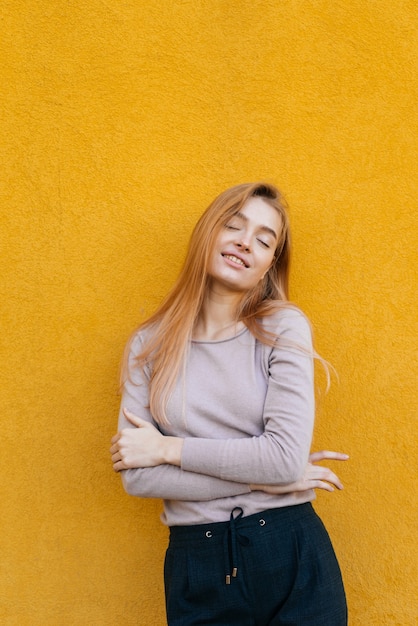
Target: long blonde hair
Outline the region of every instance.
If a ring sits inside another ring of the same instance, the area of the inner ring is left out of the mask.
[[[253,335],[262,342],[272,345],[275,338],[262,327],[261,318],[269,315],[288,302],[288,285],[290,258],[290,234],[285,202],[279,190],[270,183],[259,182],[237,185],[223,192],[210,204],[197,223],[193,231],[183,267],[174,286],[153,315],[144,322],[134,334],[140,329],[148,329],[142,352],[137,357],[138,367],[148,366],[151,372],[149,383],[149,407],[155,421],[163,424],[167,424],[166,406],[186,359],[194,328],[203,304],[208,278],[208,265],[214,242],[220,230],[234,214],[242,208],[249,198],[256,196],[260,197],[280,214],[282,227],[275,253],[273,264],[260,282],[243,296],[236,314],[237,321],[242,321]],[[130,344],[128,343],[122,371],[122,385],[129,374],[127,365]]]

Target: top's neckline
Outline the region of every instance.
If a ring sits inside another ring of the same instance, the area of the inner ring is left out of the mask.
[[[192,339],[192,343],[199,344],[216,344],[228,342],[238,338],[248,331],[248,327],[244,327],[243,329],[236,334],[230,337],[224,339],[214,340],[202,340]]]

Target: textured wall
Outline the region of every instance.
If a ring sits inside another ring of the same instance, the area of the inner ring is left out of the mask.
[[[333,363],[341,379],[319,403],[316,447],[332,447],[349,452],[352,460],[339,470],[347,489],[339,495],[319,494],[317,506],[333,536],[345,577],[353,626],[414,625],[418,618],[413,596],[417,585],[416,509],[413,505],[416,478],[417,348],[416,286],[418,233],[416,215],[416,117],[417,4],[412,0],[250,0],[153,1],[121,0],[2,0],[0,11],[2,38],[2,140],[1,251],[2,381],[0,577],[0,622],[8,626],[87,625],[163,625],[164,619],[161,571],[167,531],[158,522],[160,502],[129,499],[111,470],[107,451],[116,420],[118,359],[130,330],[153,309],[176,275],[192,223],[214,195],[230,184],[264,177],[280,184],[289,199],[294,233],[293,297],[313,319],[319,351]]]

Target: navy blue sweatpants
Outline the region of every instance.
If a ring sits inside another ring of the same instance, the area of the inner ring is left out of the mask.
[[[171,528],[165,563],[165,583],[167,618],[169,626],[347,626],[347,609],[340,569],[326,529],[311,505],[307,504],[275,509],[245,517],[241,508],[233,509],[230,522]]]

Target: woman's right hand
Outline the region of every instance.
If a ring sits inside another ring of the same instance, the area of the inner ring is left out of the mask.
[[[338,452],[324,450],[313,453],[309,456],[309,460],[304,473],[300,480],[293,483],[280,485],[260,485],[250,484],[251,491],[262,491],[274,495],[279,495],[294,492],[299,492],[314,489],[323,489],[330,492],[334,491],[334,487],[341,490],[343,486],[337,475],[331,469],[315,464],[323,460],[333,460],[344,461],[348,459],[348,455]]]

